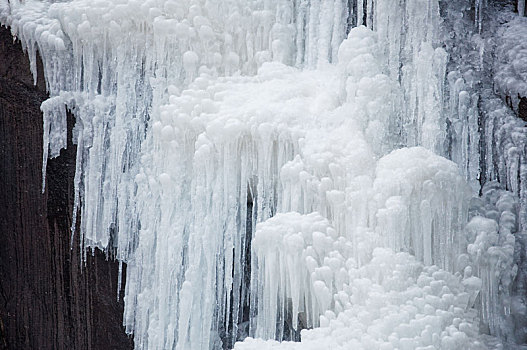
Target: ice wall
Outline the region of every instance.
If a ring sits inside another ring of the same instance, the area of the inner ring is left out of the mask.
[[[511,222],[509,229],[491,229],[498,235],[490,234],[485,244],[496,247],[487,251],[495,258],[489,258],[486,264],[481,265],[484,270],[498,268],[502,272],[496,272],[497,281],[503,273],[515,272],[504,279],[512,282],[498,282],[498,292],[491,291],[497,284],[484,281],[481,303],[482,328],[501,336],[511,342],[525,343],[524,294],[524,264],[520,256],[524,246],[525,214],[526,207],[524,181],[523,135],[525,131],[525,123],[515,115],[511,97],[523,85],[520,65],[511,62],[520,62],[523,42],[518,36],[524,29],[512,2],[480,2],[474,11],[452,1],[444,10],[445,28],[445,43],[450,56],[447,90],[450,97],[445,104],[449,111],[447,148],[451,158],[459,164],[472,188],[480,193],[485,209],[481,209],[482,203],[477,201],[472,212],[496,221],[496,225],[501,222],[501,210],[495,208],[497,198],[493,193],[506,189],[514,194],[515,199],[510,199],[507,206],[516,219],[507,214]],[[508,258],[514,250],[514,262]],[[511,89],[507,90],[504,84],[506,80]],[[491,295],[502,295],[497,299],[492,299]],[[479,274],[484,280],[486,272]],[[452,30],[456,33],[455,38],[450,34]]]
[[[376,1],[367,1],[373,3],[372,26],[379,36],[380,46],[383,51],[383,59],[391,78],[397,80],[401,85],[404,96],[404,105],[401,130],[404,136],[404,144],[409,146],[422,145],[444,156],[443,141],[446,135],[444,115],[442,111],[444,88],[444,82],[448,55],[440,44],[441,20],[438,1],[423,1],[411,0],[405,1],[399,6],[394,6],[393,1],[385,0]]]
[[[504,121],[497,102],[485,101],[488,118],[482,123],[480,81],[488,52],[481,38],[485,29],[484,4],[476,0],[468,33],[465,28],[470,1],[406,0],[395,6],[393,1],[289,0],[87,1],[51,2],[0,0],[0,22],[11,27],[30,55],[34,75],[37,50],[42,57],[50,99],[44,103],[44,165],[66,145],[66,105],[78,118],[73,135],[78,146],[77,165],[74,233],[82,236],[85,247],[103,247],[128,264],[125,298],[125,327],[134,336],[137,349],[202,349],[228,347],[248,335],[269,339],[298,339],[300,328],[322,327],[302,334],[303,347],[331,343],[337,348],[451,348],[459,345],[476,350],[495,342],[477,334],[480,318],[483,330],[512,340],[513,306],[524,305],[522,298],[511,298],[516,270],[511,256],[523,225],[522,132],[515,121]],[[482,179],[499,181],[520,198],[519,202],[498,186],[481,188]],[[250,340],[238,347],[282,346]],[[469,197],[481,191],[482,200],[473,200],[469,210]],[[521,53],[501,56],[521,61]],[[509,52],[506,41],[501,52]]]
[[[126,322],[129,331],[135,331],[138,347],[169,347],[179,339],[183,347],[187,342],[184,316],[179,327],[179,293],[184,296],[193,274],[206,278],[205,286],[196,280],[194,290],[202,290],[203,299],[196,295],[194,306],[208,299],[206,306],[199,308],[190,324],[200,327],[192,327],[191,347],[217,346],[215,328],[222,324],[231,325],[229,304],[234,283],[229,275],[222,285],[215,279],[232,270],[234,254],[236,270],[242,268],[244,244],[238,237],[245,229],[237,226],[236,221],[246,222],[244,210],[233,222],[235,232],[225,234],[225,248],[235,250],[221,258],[216,269],[209,260],[208,275],[203,275],[200,264],[189,270],[186,260],[200,256],[200,242],[196,242],[195,255],[185,237],[191,223],[186,216],[166,247],[177,254],[179,245],[182,250],[178,270],[167,276],[162,268],[161,254],[149,252],[142,266],[142,247],[148,247],[148,227],[157,245],[157,219],[161,216],[155,189],[157,179],[169,187],[170,179],[165,172],[147,180],[147,202],[143,202],[142,164],[148,164],[148,151],[141,152],[142,143],[155,144],[150,135],[160,134],[174,150],[185,142],[170,142],[179,132],[168,127],[157,130],[160,124],[172,119],[171,110],[163,111],[159,107],[200,76],[194,83],[198,89],[208,77],[251,74],[265,61],[279,61],[300,66],[316,67],[330,61],[345,35],[346,7],[339,1],[308,5],[286,1],[225,2],[220,1],[194,2],[153,1],[146,3],[134,1],[90,2],[77,1],[61,3],[2,1],[2,22],[10,26],[30,54],[34,73],[37,49],[43,57],[47,84],[51,97],[42,107],[44,114],[44,167],[48,156],[55,156],[66,143],[65,105],[74,110],[77,120],[73,135],[78,146],[77,160],[75,214],[79,208],[81,220],[73,223],[86,246],[96,246],[114,251],[118,259],[129,262],[131,277],[136,272],[134,262],[138,261],[137,280],[128,277]],[[178,203],[187,211],[203,206],[200,194],[215,188],[197,186],[197,193],[189,199],[186,191],[179,202],[176,192],[166,199],[168,203]],[[172,278],[174,285],[166,290],[154,283],[152,294],[146,289],[153,284],[142,280],[143,273],[154,271],[164,280]],[[197,224],[193,236],[218,230],[218,241],[223,241],[224,228],[217,221]],[[254,190],[271,186],[280,163],[258,175]],[[260,216],[274,214],[274,198],[265,199],[264,189],[259,197]],[[235,214],[248,184],[241,178],[243,191],[231,201],[224,216]],[[199,96],[194,100],[187,101],[181,113],[201,114],[201,100]],[[168,327],[164,320],[172,321],[165,315],[148,315],[154,304],[177,319]],[[235,304],[240,302],[240,281],[234,278]],[[262,154],[274,163],[272,143]],[[194,142],[190,136],[189,162],[193,163]],[[212,243],[206,258],[220,247]],[[227,311],[215,309],[216,301],[223,305]],[[225,194],[237,190],[232,185],[225,188]],[[230,155],[237,145],[230,145],[225,152]],[[257,159],[257,153],[247,153],[247,159]],[[175,310],[165,307],[174,298]],[[234,169],[225,179],[239,176]],[[220,192],[213,197],[217,206],[220,202]],[[192,167],[181,172],[192,177]],[[227,161],[226,172],[234,165]],[[158,212],[154,215],[148,210],[156,208]],[[215,107],[205,101],[204,106]],[[237,331],[222,329],[224,333]],[[259,168],[267,166],[265,161]]]
[[[66,142],[65,103],[71,108],[85,109],[86,113],[78,112],[75,136],[78,150],[76,207],[80,208],[83,219],[80,230],[88,245],[107,246],[114,226],[119,222],[127,225],[134,222],[125,218],[133,209],[129,201],[133,191],[130,187],[147,123],[160,104],[167,102],[168,95],[187,85],[203,71],[215,75],[230,75],[236,73],[254,73],[263,62],[271,60],[310,65],[327,62],[345,35],[345,8],[325,1],[321,11],[311,13],[306,5],[296,12],[294,3],[287,1],[257,1],[226,4],[222,1],[194,2],[152,1],[146,3],[135,1],[80,1],[52,3],[35,1],[2,1],[2,23],[11,27],[14,35],[20,39],[30,55],[33,72],[36,76],[36,51],[40,52],[44,63],[44,73],[51,98],[45,105],[44,170],[48,154],[55,157]],[[309,28],[309,33],[296,33],[296,28]],[[124,226],[118,233],[136,229]],[[120,252],[119,257],[125,258],[126,252]]]
[[[496,49],[496,54],[497,58],[494,64],[495,74],[494,76],[495,88],[502,96],[508,96],[508,104],[517,112],[519,112],[519,104],[522,97],[527,99],[527,48],[523,39],[527,34],[527,18],[523,17],[518,17],[506,24],[504,28],[500,28],[499,35],[500,39]]]

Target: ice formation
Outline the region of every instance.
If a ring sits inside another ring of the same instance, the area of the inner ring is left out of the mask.
[[[44,123],[44,164],[66,146],[66,105],[75,115],[74,141],[77,145],[76,193],[73,232],[81,235],[84,246],[106,249],[127,265],[124,324],[139,349],[264,349],[268,348],[335,349],[501,349],[501,342],[522,342],[526,306],[515,276],[525,273],[517,247],[524,243],[526,203],[525,127],[491,91],[480,87],[490,66],[496,68],[495,85],[508,94],[525,94],[525,48],[516,44],[527,26],[523,18],[513,19],[500,34],[497,61],[489,64],[490,51],[485,45],[485,3],[475,0],[473,21],[467,24],[471,1],[408,0],[397,6],[390,0],[362,1],[322,0],[153,0],[71,1],[61,2],[0,0],[0,23],[9,26],[28,52],[35,77],[37,52],[41,55],[50,98],[42,104]],[[443,32],[464,28],[456,39]]]
[[[498,58],[496,64],[495,83],[498,90],[510,97],[510,103],[513,108],[517,110],[520,97],[527,97],[527,45],[523,39],[527,36],[527,17],[518,17],[506,24],[500,31],[500,42],[497,49]]]

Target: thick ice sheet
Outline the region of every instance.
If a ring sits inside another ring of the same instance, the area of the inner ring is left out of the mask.
[[[50,98],[44,104],[44,164],[66,145],[65,105],[72,109],[77,119],[73,137],[78,145],[75,210],[81,208],[80,231],[84,245],[114,250],[118,259],[128,263],[124,322],[138,349],[205,349],[231,345],[247,335],[262,338],[238,343],[235,348],[323,348],[408,349],[457,348],[480,349],[500,343],[477,333],[480,324],[494,334],[510,338],[512,307],[525,307],[522,299],[510,297],[511,282],[517,272],[512,254],[518,229],[516,199],[496,184],[483,189],[481,200],[468,201],[479,189],[480,144],[476,79],[472,70],[447,72],[448,55],[441,43],[441,21],[438,0],[407,1],[404,6],[394,6],[392,1],[211,1],[91,1],[49,2],[0,0],[0,22],[9,25],[28,51],[35,74],[37,50],[43,59]],[[498,172],[512,191],[521,194],[515,162],[521,156],[506,142],[507,155],[495,155],[489,142],[488,179]],[[515,122],[505,122],[494,104],[485,108],[497,117],[485,129],[516,130]],[[315,329],[302,332],[302,343],[275,343],[306,327]],[[483,5],[477,1],[475,25],[482,31]],[[354,23],[367,25],[352,29],[345,41],[347,28]],[[462,5],[452,2],[448,10]],[[438,156],[449,155],[454,162]]]

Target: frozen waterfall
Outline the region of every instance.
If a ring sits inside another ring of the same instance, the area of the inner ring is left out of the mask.
[[[527,340],[526,283],[519,280],[527,273],[524,257],[527,204],[526,127],[497,95],[512,96],[514,107],[527,92],[527,53],[521,43],[527,24],[510,6],[482,0],[74,0],[64,1],[0,0],[0,24],[10,27],[29,54],[35,81],[37,53],[41,56],[49,97],[42,105],[44,129],[43,186],[47,159],[58,155],[67,143],[66,108],[77,118],[72,137],[77,146],[73,234],[81,235],[85,254],[92,246],[106,250],[126,265],[124,326],[134,337],[136,349],[428,349],[502,349]],[[525,1],[518,1],[519,12],[525,11]]]

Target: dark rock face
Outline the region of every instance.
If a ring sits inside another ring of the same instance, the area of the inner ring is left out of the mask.
[[[520,97],[520,100],[518,106],[518,116],[525,121],[527,121],[527,97]]]
[[[133,340],[126,335],[122,326],[123,302],[117,300],[118,262],[107,261],[105,254],[97,250],[87,257],[86,266],[81,263],[78,236],[74,237],[73,245],[70,244],[74,189],[73,182],[75,167],[75,147],[71,144],[56,158],[47,162],[47,190],[42,194],[41,166],[42,162],[42,118],[39,105],[46,97],[41,73],[36,87],[29,69],[29,62],[19,43],[14,43],[9,30],[0,27],[0,349],[133,349]],[[68,121],[70,133],[74,121],[71,114]]]

